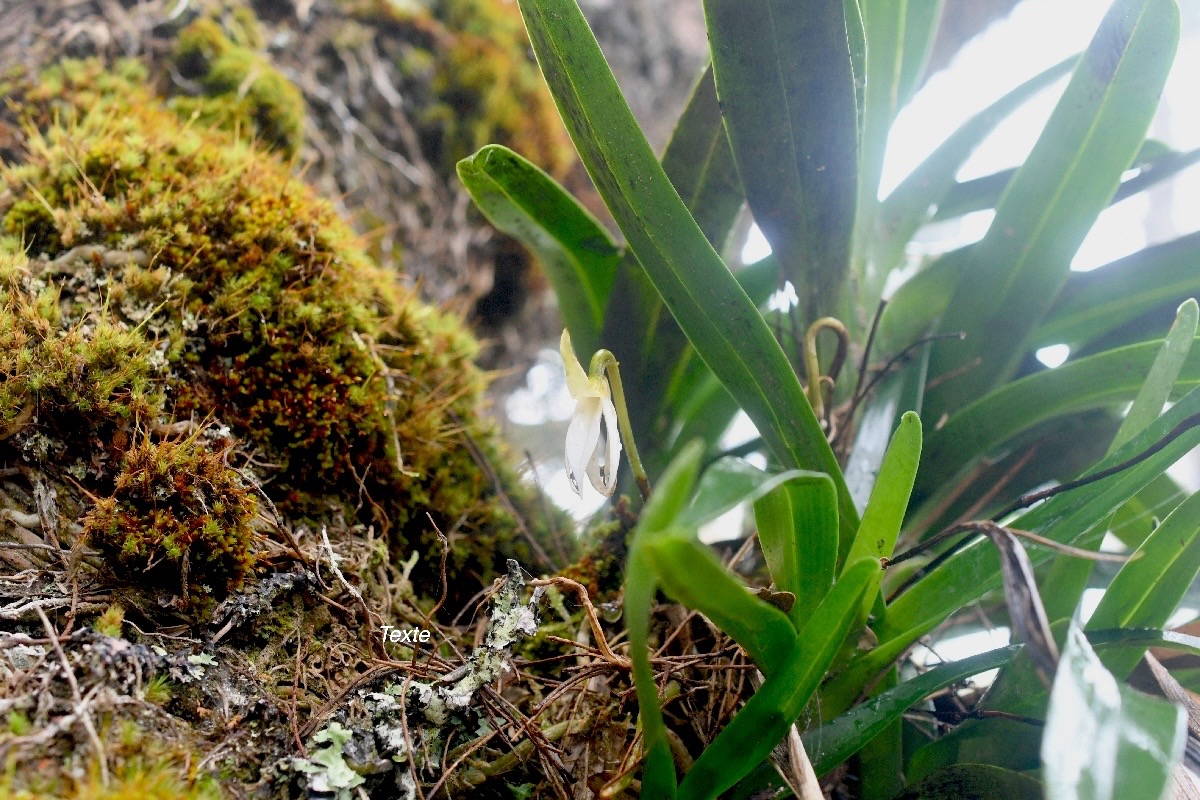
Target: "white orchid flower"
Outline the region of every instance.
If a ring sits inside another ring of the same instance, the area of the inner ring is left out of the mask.
[[[575,354],[568,331],[564,330],[559,344],[565,370],[567,387],[577,405],[566,435],[565,458],[568,477],[575,492],[582,497],[582,475],[586,473],[593,487],[604,496],[611,496],[615,489],[621,449],[617,415],[609,382],[602,369],[594,369],[592,376],[587,374]],[[600,463],[602,423],[604,428],[605,450],[603,465]]]

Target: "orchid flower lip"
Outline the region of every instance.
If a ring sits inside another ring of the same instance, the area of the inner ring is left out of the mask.
[[[564,330],[560,344],[568,390],[577,404],[566,435],[565,460],[569,480],[576,493],[582,497],[582,479],[585,474],[593,487],[604,496],[611,496],[615,490],[621,447],[616,410],[608,380],[601,371],[588,376],[575,354],[568,331]],[[604,437],[604,459],[601,465],[601,436],[602,428]]]

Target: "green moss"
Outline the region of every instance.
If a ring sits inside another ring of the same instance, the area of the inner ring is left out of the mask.
[[[53,453],[71,453],[83,467],[71,473],[98,502],[88,517],[88,529],[127,580],[153,562],[157,587],[226,590],[245,576],[248,507],[242,482],[218,465],[232,444],[282,513],[292,520],[373,525],[400,557],[416,549],[427,562],[413,577],[425,589],[439,585],[440,545],[434,526],[453,532],[449,568],[487,578],[502,553],[539,563],[518,539],[514,508],[524,516],[534,497],[502,467],[496,432],[479,414],[485,381],[472,363],[477,347],[458,319],[421,303],[393,275],[367,260],[350,229],[323,199],[247,143],[177,118],[126,71],[118,79],[91,62],[64,64],[48,82],[13,93],[14,101],[33,124],[24,161],[0,171],[0,229],[11,237],[0,242],[0,273],[9,275],[0,326],[0,419],[5,426],[0,442],[43,468],[61,471]],[[228,428],[228,442],[199,437],[175,444],[149,432],[206,418]]]
[[[128,579],[179,591],[186,602],[204,604],[240,585],[251,565],[251,523],[257,511],[256,501],[240,475],[224,463],[223,455],[209,451],[194,438],[185,441],[139,442],[124,455],[112,497],[101,498],[83,520],[84,531],[109,557],[109,563]]]
[[[0,285],[0,440],[11,439],[35,459],[76,464],[81,453],[98,435],[110,439],[119,431],[128,431],[137,419],[161,402],[153,370],[154,347],[140,332],[117,323],[107,309],[99,307],[70,320],[63,318],[60,289],[47,285],[35,292],[27,271],[15,270]],[[24,204],[13,205],[12,213],[23,219]]]
[[[297,152],[303,141],[304,103],[300,92],[256,50],[261,44],[261,35],[250,11],[240,6],[233,18],[234,37],[229,37],[216,21],[206,18],[197,19],[180,33],[173,60],[183,78],[197,82],[204,92],[196,97],[178,96],[171,101],[172,107],[184,118],[196,117],[206,124],[234,131],[249,124],[259,140],[289,158]]]
[[[452,165],[490,142],[514,146],[555,175],[562,175],[573,161],[573,152],[564,135],[559,116],[535,63],[527,55],[529,44],[517,3],[506,0],[443,0],[436,4],[434,13],[450,33],[449,45],[439,51],[434,83],[439,101],[428,114],[445,128],[446,155]]]
[[[34,770],[10,772],[0,778],[0,796],[12,800],[219,800],[224,796],[214,779],[194,773],[195,755],[174,751],[132,722],[124,721],[113,730],[106,754],[108,776],[104,776],[97,761],[92,763],[78,775],[67,771]]]

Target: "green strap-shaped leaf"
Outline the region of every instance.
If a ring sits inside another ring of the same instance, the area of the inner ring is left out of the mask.
[[[931,371],[934,377],[964,370],[927,393],[925,418],[935,420],[1010,377],[1027,349],[1035,326],[1043,319],[1069,275],[1071,257],[1119,185],[1120,176],[1137,155],[1174,57],[1179,35],[1179,10],[1174,0],[1117,0],[1107,13],[1037,143],[997,205],[995,218],[983,240],[972,248],[966,270],[940,323],[941,331],[965,331],[966,340],[935,344]]]
[[[1126,347],[1067,363],[1055,369],[1042,371],[1016,381],[986,395],[952,416],[938,429],[929,434],[925,449],[928,474],[922,474],[922,485],[935,485],[952,477],[948,470],[960,468],[1043,421],[1085,410],[1118,405],[1132,401],[1142,386],[1164,342],[1157,340]],[[1172,396],[1177,398],[1200,383],[1200,348],[1193,348],[1182,363]]]
[[[817,775],[825,774],[854,754],[903,713],[929,695],[972,676],[1007,664],[1020,649],[1022,645],[1012,645],[957,661],[939,665],[917,677],[866,701],[828,723],[803,735],[803,739]]]
[[[632,251],[626,250],[620,264],[602,331],[602,341],[622,362],[627,391],[643,401],[630,411],[635,429],[648,452],[652,452],[659,427],[654,422],[669,398],[667,386],[689,347],[686,338],[664,306],[659,294],[645,274]],[[661,158],[662,167],[713,248],[721,249],[745,200],[722,123],[711,68],[697,81]],[[775,272],[772,267],[771,284],[775,284]]]
[[[1198,309],[1195,300],[1187,300],[1177,311],[1176,319],[1157,353],[1148,373],[1109,448],[1109,455],[1156,419],[1176,388],[1176,383],[1193,343],[1197,330]],[[1046,588],[1042,593],[1049,598],[1046,608],[1050,620],[1066,619],[1072,615],[1087,586],[1093,564],[1087,560],[1058,558],[1039,583]],[[1109,524],[1098,528],[1081,546],[1095,548],[1099,547],[1106,529],[1111,528],[1111,519]]]
[[[863,114],[859,163],[856,222],[858,237],[868,233],[872,228],[878,202],[877,195],[888,135],[899,107],[907,20],[910,5],[907,0],[861,0],[859,5],[868,46],[866,54],[866,77],[863,99]]]
[[[1168,473],[1159,476],[1136,495],[1124,504],[1114,516],[1111,525],[1112,533],[1131,549],[1136,549],[1154,529],[1162,518],[1166,517],[1188,495]]]
[[[825,477],[823,473],[819,473],[791,470],[780,472],[764,471],[740,458],[726,457],[718,460],[704,471],[691,504],[676,516],[675,524],[687,528],[696,528],[747,502],[754,502],[786,481],[799,478],[814,479]]]
[[[1001,122],[1032,97],[1068,72],[1077,59],[1073,57],[1050,68],[1020,85],[965,122],[928,157],[882,202],[879,217],[880,246],[875,251],[883,269],[889,269],[899,263],[905,247],[917,230],[929,217],[932,208],[939,204],[954,184],[954,178],[968,158]]]
[[[519,0],[536,55],[585,166],[621,228],[636,256],[693,346],[758,427],[773,454],[785,468],[815,469],[830,474],[839,490],[841,534],[848,536],[857,526],[857,516],[844,485],[838,465],[800,384],[766,323],[699,229],[658,163],[625,102],[595,40],[574,0]]]
[[[756,501],[754,508],[760,543],[767,566],[777,590],[792,593],[796,599],[789,614],[796,629],[802,628],[811,610],[820,604],[833,585],[837,559],[837,499],[833,483],[827,476],[809,473],[791,479]]]
[[[1065,343],[1074,348],[1100,336],[1166,303],[1178,304],[1187,297],[1200,294],[1200,231],[1166,243],[1150,247],[1086,273],[1072,273],[1060,297],[1034,335],[1035,346]]]
[[[1164,626],[1200,571],[1200,492],[1182,502],[1143,543],[1136,551],[1132,560],[1124,564],[1109,586],[1087,625],[1088,630],[1139,627],[1159,628]],[[1142,654],[1134,649],[1105,654],[1104,663],[1118,678],[1125,678],[1138,663]]]
[[[643,509],[639,522],[633,533],[625,573],[624,620],[630,644],[630,654],[645,751],[645,763],[642,779],[642,795],[650,800],[669,800],[675,796],[676,783],[673,758],[661,710],[649,650],[650,619],[658,588],[656,571],[645,549],[646,543],[670,530],[675,518],[687,503],[698,474],[703,450],[702,442],[693,442],[683,449],[678,457],[667,467]]]
[[[1175,321],[1168,333],[1150,370],[1113,441],[1112,449],[1118,448],[1146,427],[1157,418],[1172,395],[1194,343],[1200,318],[1200,308],[1195,299],[1189,299],[1179,307]]]
[[[711,64],[701,76],[662,156],[662,167],[708,240],[720,251],[745,200],[733,155],[723,125]]]
[[[763,683],[742,709],[700,756],[679,786],[679,797],[689,800],[709,800],[733,786],[765,759],[802,713],[840,648],[855,618],[863,596],[879,567],[877,563],[867,560],[850,566],[801,630],[794,649],[777,673]]]
[[[649,800],[670,800],[675,797],[676,783],[674,763],[666,728],[659,703],[656,680],[649,656],[649,640],[650,620],[658,587],[655,570],[643,549],[631,548],[625,571],[624,621],[630,644],[630,654],[645,754],[642,778],[642,794]]]
[[[860,91],[862,98],[862,114],[858,200],[855,223],[854,269],[868,268],[867,274],[858,276],[861,295],[860,306],[876,303],[891,264],[877,265],[868,250],[876,245],[875,234],[880,208],[878,193],[888,135],[898,111],[912,96],[924,71],[941,14],[943,0],[861,0],[860,7],[866,38],[870,45],[866,53],[866,84]]]
[[[727,570],[709,549],[684,529],[675,529],[674,533],[657,537],[646,543],[644,550],[664,591],[673,600],[687,607],[700,611],[743,648],[762,672],[769,677],[779,671],[795,644],[796,630],[784,612],[751,593],[745,585]]]
[[[754,217],[799,295],[802,317],[809,322],[834,311],[847,275],[856,204],[858,131],[855,78],[847,32],[848,28],[847,5],[837,2],[803,4],[779,0],[746,3],[739,0],[705,0],[705,8],[717,88],[735,161]]]
[[[912,360],[881,380],[865,402],[845,471],[848,486],[857,508],[865,509],[891,437],[905,412],[912,411],[920,414],[928,364],[929,346],[924,344],[913,355]]]
[[[1114,205],[1169,178],[1200,160],[1200,149],[1182,153],[1171,151],[1161,152],[1162,144],[1154,140],[1148,140],[1135,160],[1136,174],[1123,179],[1110,204]],[[931,222],[946,220],[976,211],[993,208],[1016,172],[1014,168],[972,180],[954,184],[931,218]]]
[[[603,227],[568,193],[541,169],[507,148],[497,145],[487,145],[475,154],[457,163],[457,173],[476,204],[493,225],[522,242],[538,257],[554,289],[575,345],[581,352],[590,353],[599,348],[600,331],[619,256],[617,247]]]
[[[1041,749],[1047,800],[1112,800],[1135,797],[1154,798],[1165,796],[1172,770],[1181,757],[1186,738],[1184,710],[1166,701],[1141,694],[1121,685],[1105,668],[1081,632],[1073,626],[1068,635],[1052,690]]]
[[[904,107],[914,96],[922,81],[939,27],[945,0],[932,0],[928,2],[908,2],[904,30],[904,46],[898,92],[898,108]]]
[[[883,646],[898,637],[909,642],[929,631],[957,609],[964,607],[1000,585],[999,564],[991,543],[977,540],[965,545],[893,600],[884,623],[876,632]],[[1200,428],[1191,427],[1139,463],[1105,479],[1057,495],[1013,521],[1012,527],[1039,533],[1060,542],[1070,543],[1103,520],[1200,441]],[[1118,465],[1148,450],[1188,418],[1200,412],[1200,390],[1193,390],[1127,444],[1098,464],[1090,473]],[[1030,548],[1029,555],[1034,564],[1044,560],[1051,554],[1041,548]]]
[[[903,522],[921,458],[922,432],[919,416],[911,411],[904,414],[884,457],[858,531],[844,559],[845,563],[854,563],[863,558],[879,559],[890,558]]]

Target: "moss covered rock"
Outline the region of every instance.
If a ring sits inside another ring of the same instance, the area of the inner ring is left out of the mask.
[[[253,144],[173,114],[142,85],[136,65],[109,72],[97,62],[68,62],[48,72],[40,83],[11,86],[19,116],[29,125],[21,160],[0,172],[3,268],[0,272],[0,458],[52,475],[86,515],[85,529],[112,560],[117,574],[157,569],[156,585],[186,594],[206,585],[220,596],[241,582],[250,564],[251,487],[258,487],[288,524],[373,526],[398,557],[415,550],[436,566],[441,546],[434,526],[454,532],[448,568],[486,581],[499,554],[516,546],[522,491],[497,458],[497,437],[479,411],[484,381],[471,362],[476,346],[457,319],[420,302],[398,279],[366,258],[351,231],[324,201]],[[427,586],[437,585],[437,567],[422,570]]]

